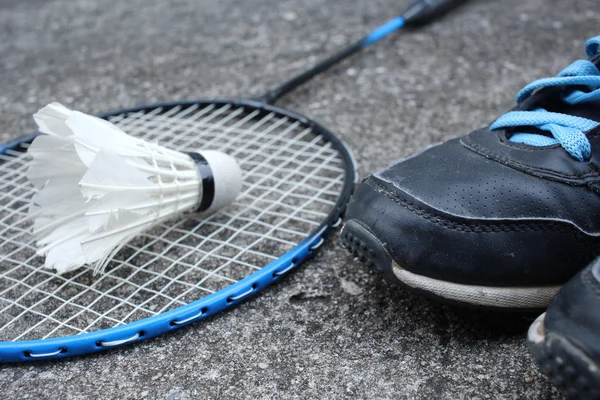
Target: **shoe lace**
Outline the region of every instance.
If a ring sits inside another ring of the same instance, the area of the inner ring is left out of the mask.
[[[600,125],[598,122],[577,116],[554,112],[550,112],[542,108],[538,108],[530,111],[512,111],[505,114],[498,119],[490,126],[490,130],[524,127],[534,127],[540,130],[549,132],[553,137],[532,133],[515,133],[508,139],[513,142],[539,147],[559,144],[572,156],[580,161],[588,160],[591,153],[590,143],[585,133]],[[582,60],[578,60],[559,73],[557,77],[545,78],[534,81],[521,90],[516,97],[517,104],[524,101],[536,91],[543,88],[560,86],[573,88],[568,94],[563,94],[562,101],[572,105],[596,101],[600,101],[600,71],[593,62]],[[600,35],[587,41],[585,46],[587,55],[590,59],[600,53]]]

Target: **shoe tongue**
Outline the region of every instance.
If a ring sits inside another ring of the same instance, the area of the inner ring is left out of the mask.
[[[547,110],[589,119],[600,123],[600,101],[590,102],[573,105],[560,101],[553,104],[546,108]],[[589,60],[600,69],[600,53]]]
[[[547,111],[556,112],[579,117],[585,118],[600,123],[600,101],[593,102],[589,102],[580,104],[572,105],[562,102],[546,108]]]
[[[600,123],[600,101],[587,102],[573,105],[567,103],[559,97],[557,97],[543,107],[548,111],[560,113],[584,118],[595,121]],[[600,69],[600,54],[589,60],[593,63]],[[581,90],[587,91],[590,89],[583,88]],[[568,92],[562,94],[564,95],[568,94]]]
[[[572,105],[562,100],[562,97],[569,94],[568,87],[560,94],[555,91],[561,88],[544,88],[549,90],[550,96],[540,105],[547,111],[580,117],[595,121],[600,123],[600,101],[588,102]],[[592,63],[600,70],[600,52],[589,60]],[[580,90],[586,92],[591,89],[581,86]],[[573,91],[579,89],[576,87],[572,87]]]

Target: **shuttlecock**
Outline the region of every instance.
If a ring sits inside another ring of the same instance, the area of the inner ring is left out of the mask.
[[[27,176],[38,190],[31,201],[30,216],[34,219],[33,230],[37,240],[37,254],[45,257],[45,267],[64,273],[87,265],[101,272],[115,253],[139,233],[161,222],[187,212],[211,213],[233,202],[241,190],[241,171],[234,158],[217,151],[198,151],[187,153],[176,151],[130,136],[108,121],[69,109],[57,103],[51,103],[35,114],[34,119],[43,135],[37,136],[27,151],[34,157]]]

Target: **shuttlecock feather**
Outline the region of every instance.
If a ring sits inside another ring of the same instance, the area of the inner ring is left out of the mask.
[[[115,253],[135,236],[161,222],[187,212],[199,211],[210,213],[231,203],[239,194],[241,187],[241,170],[233,158],[218,151],[179,152],[130,136],[108,121],[69,109],[57,103],[52,103],[35,114],[34,119],[43,135],[38,136],[28,149],[34,159],[28,171],[28,178],[38,191],[33,198],[29,214],[34,218],[33,231],[37,238],[38,254],[45,257],[45,267],[64,273],[87,265],[98,271],[102,271]]]

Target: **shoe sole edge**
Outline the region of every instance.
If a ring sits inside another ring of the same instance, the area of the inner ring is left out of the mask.
[[[495,287],[461,284],[439,280],[420,275],[407,271],[392,261],[392,268],[395,276],[407,286],[431,293],[436,296],[449,300],[481,307],[490,307],[512,309],[531,309],[536,310],[545,308],[559,290],[561,286],[533,287]]]
[[[362,225],[359,221],[352,219],[347,221],[341,233],[342,243],[348,250],[352,254],[367,266],[375,267],[388,280],[394,282],[427,296],[448,303],[478,308],[495,309],[507,311],[536,311],[545,309],[561,286],[525,287],[493,287],[462,284],[440,280],[413,273],[403,268],[392,259],[385,247],[370,230]]]

